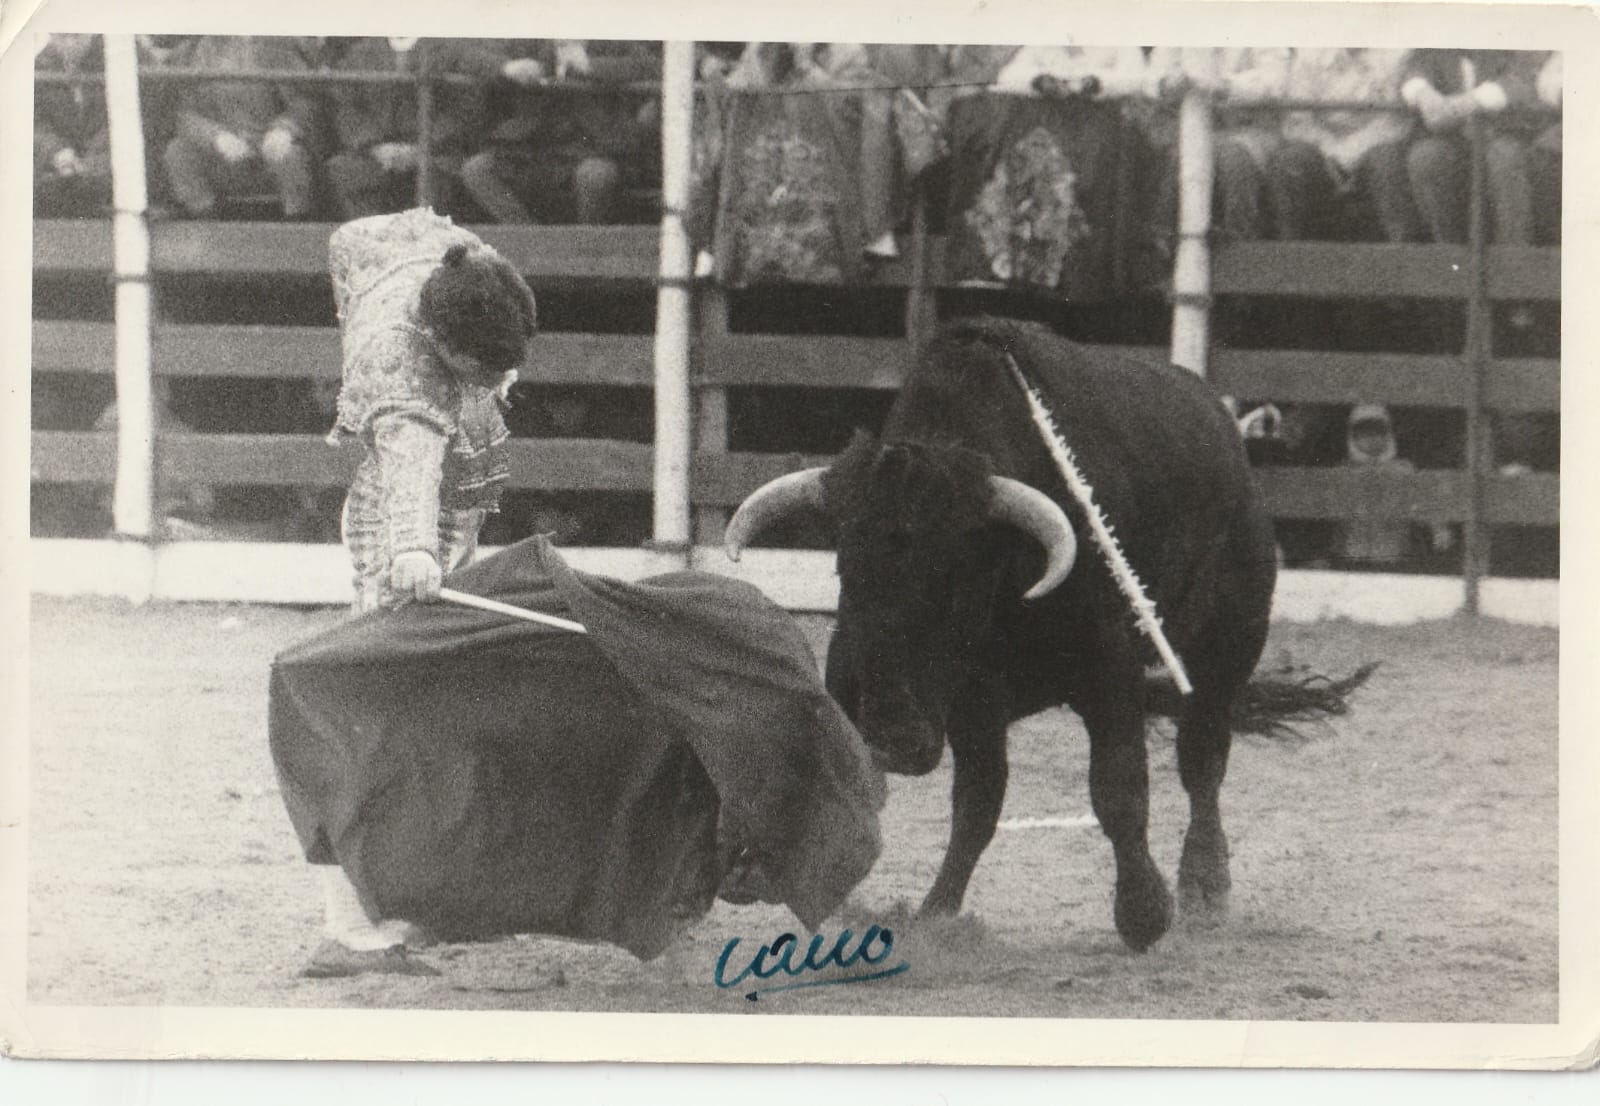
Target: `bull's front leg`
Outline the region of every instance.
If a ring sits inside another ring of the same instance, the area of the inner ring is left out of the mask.
[[[948,847],[935,883],[921,905],[921,915],[951,915],[959,913],[970,878],[983,851],[993,838],[1005,796],[1008,773],[1006,743],[1008,715],[999,679],[991,677],[975,681],[956,698],[947,729],[953,756],[952,825]]]
[[[1132,667],[1126,674],[1106,673],[1089,701],[1078,708],[1090,738],[1090,787],[1092,808],[1112,844],[1117,868],[1114,914],[1115,927],[1127,946],[1141,952],[1153,945],[1169,928],[1173,910],[1172,896],[1148,849],[1148,780],[1141,670]]]

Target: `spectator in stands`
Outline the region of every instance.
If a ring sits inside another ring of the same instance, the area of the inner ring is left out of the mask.
[[[151,204],[169,210],[177,203],[171,194],[161,155],[176,133],[179,108],[184,86],[171,80],[151,77],[150,70],[183,69],[199,36],[157,35],[137,35],[136,40],[137,53],[141,74],[141,122],[145,145],[148,194]]]
[[[1339,567],[1377,569],[1401,567],[1413,558],[1417,549],[1415,527],[1405,519],[1362,516],[1342,523],[1335,529],[1334,558]],[[1347,425],[1347,467],[1401,473],[1415,472],[1415,465],[1399,457],[1398,443],[1388,409],[1379,404],[1359,404],[1351,410]],[[1443,551],[1453,545],[1453,535],[1447,526],[1436,524],[1429,531],[1434,552]]]
[[[949,110],[950,180],[945,222],[950,239],[947,260],[951,277],[967,285],[1031,287],[1080,302],[1106,298],[1125,285],[1129,244],[1117,231],[1135,227],[1140,220],[1121,218],[1122,207],[1134,198],[1148,152],[1143,130],[1122,104],[1095,99],[1138,94],[1151,88],[1145,57],[1139,48],[1027,47],[1012,53],[985,94],[954,99]]]
[[[417,203],[416,182],[419,159],[418,107],[414,85],[336,85],[328,95],[333,153],[324,166],[341,219],[399,211]],[[425,64],[430,72],[491,78],[503,63],[495,44],[484,40],[387,38],[363,37],[334,42],[329,63],[331,70],[346,72],[415,73]],[[431,117],[432,167],[435,192],[431,206],[443,213],[460,214],[456,176],[465,158],[482,142],[486,106],[483,88],[441,84],[435,86]]]
[[[1222,106],[1215,143],[1215,227],[1228,240],[1295,239],[1318,236],[1317,218],[1325,199],[1316,185],[1324,174],[1321,154],[1303,144],[1285,142],[1278,114],[1273,108],[1248,109],[1251,104],[1287,96],[1292,51],[1286,48],[1157,48],[1148,62],[1161,97],[1175,102],[1193,88],[1209,94]],[[1167,139],[1163,184],[1156,214],[1168,236],[1176,223],[1179,189],[1178,152],[1174,136]]]
[[[462,184],[492,222],[606,224],[617,216],[624,165],[649,152],[655,108],[606,91],[608,86],[659,77],[659,58],[646,43],[588,44],[576,41],[514,40],[505,44],[497,78],[490,86],[488,147],[468,158],[461,171]],[[595,94],[530,95],[528,89],[568,80],[592,84]]]
[[[1423,129],[1409,146],[1407,161],[1413,195],[1427,234],[1436,242],[1467,242],[1468,199],[1470,187],[1470,151],[1462,127],[1473,116],[1493,120],[1487,129],[1488,201],[1494,240],[1504,244],[1530,244],[1533,236],[1533,211],[1528,146],[1539,125],[1526,119],[1500,118],[1506,108],[1528,106],[1536,101],[1536,82],[1547,55],[1523,51],[1451,50],[1417,50],[1412,53],[1401,82],[1401,98],[1414,109]]]
[[[188,84],[180,97],[176,136],[167,144],[163,159],[173,194],[186,213],[199,219],[213,215],[223,199],[269,194],[287,219],[309,217],[314,205],[313,158],[317,116],[315,99],[309,88],[258,81],[207,80]],[[304,44],[288,37],[206,36],[196,41],[185,67],[205,71],[304,70],[311,68]]]
[[[1530,168],[1534,201],[1535,223],[1535,243],[1542,245],[1557,245],[1561,239],[1562,124],[1559,119],[1548,124],[1534,141],[1530,151]],[[1563,102],[1563,65],[1561,52],[1554,52],[1549,56],[1536,81],[1538,101],[1548,107],[1560,110]]]
[[[111,173],[104,85],[96,78],[66,83],[41,82],[36,85],[34,113],[34,201],[36,214],[42,217],[83,217],[104,214],[111,203]],[[36,59],[36,71],[99,78],[103,72],[102,46],[98,35],[52,33]]]
[[[925,87],[944,80],[942,49],[929,45],[834,44],[812,49],[810,63],[821,69],[829,81],[843,88],[862,88],[859,99],[834,101],[849,108],[848,119],[859,131],[859,160],[856,168],[865,255],[871,260],[889,260],[900,255],[895,233],[910,219],[914,185],[930,166],[948,153],[940,120],[919,93]]]
[[[1411,127],[1403,112],[1341,109],[1288,112],[1282,119],[1281,130],[1291,162],[1280,174],[1301,182],[1297,188],[1312,214],[1304,221],[1313,236],[1344,239],[1352,237],[1395,239],[1389,228],[1402,228],[1413,215],[1401,146]],[[1291,100],[1399,104],[1399,84],[1408,55],[1404,50],[1353,48],[1295,48],[1290,55],[1286,93]],[[1294,157],[1296,151],[1314,151],[1314,155]]]

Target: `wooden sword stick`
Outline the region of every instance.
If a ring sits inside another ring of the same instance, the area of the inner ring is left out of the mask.
[[[587,628],[581,623],[525,609],[483,597],[449,588],[441,588],[438,598],[460,605],[500,614],[525,621],[533,622],[579,633],[587,633]]]

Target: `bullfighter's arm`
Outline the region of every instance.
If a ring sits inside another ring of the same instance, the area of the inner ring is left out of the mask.
[[[440,484],[448,442],[448,430],[437,422],[415,411],[380,414],[371,421],[371,432],[383,490],[383,510],[392,554],[421,550],[439,559]]]

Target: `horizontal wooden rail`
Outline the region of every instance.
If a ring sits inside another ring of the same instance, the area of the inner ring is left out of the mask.
[[[1382,403],[1392,406],[1463,408],[1468,405],[1471,382],[1467,366],[1456,356],[1280,350],[1242,350],[1216,349],[1208,376],[1219,392],[1245,399],[1270,399],[1277,403],[1335,404]],[[1560,367],[1555,359],[1500,359],[1490,363],[1485,406],[1502,411],[1558,411],[1560,407]]]
[[[907,345],[903,338],[855,338],[849,337],[736,334],[715,337],[696,343],[697,383],[716,386],[763,386],[876,389],[891,390],[900,387],[906,369]]]
[[[1216,250],[1214,293],[1341,298],[1387,298],[1466,299],[1469,255],[1465,245],[1295,242],[1233,242]],[[174,220],[152,226],[152,265],[156,272],[317,276],[326,273],[327,241],[334,225],[319,223],[226,223]],[[649,226],[494,226],[471,228],[536,281],[616,280],[654,283],[657,273],[658,230]],[[42,220],[34,224],[34,268],[43,272],[107,272],[111,267],[110,224],[93,220]],[[1555,300],[1560,298],[1560,248],[1494,246],[1489,253],[1490,296],[1503,300]],[[908,263],[885,265],[868,283],[877,287],[907,287],[911,281]],[[930,239],[928,263],[931,282],[943,286],[944,240]]]
[[[1413,473],[1371,472],[1341,467],[1314,468],[1268,467],[1255,470],[1270,514],[1277,518],[1298,519],[1406,518],[1421,522],[1458,522],[1467,518],[1466,475],[1455,470],[1425,470]],[[801,468],[829,463],[831,457],[794,454],[732,453],[697,457],[695,496],[698,505],[732,507],[767,480]],[[1559,525],[1559,476],[1542,474],[1489,477],[1487,493],[1487,519],[1496,525]]]
[[[1377,401],[1394,406],[1465,407],[1470,383],[1461,360],[1451,356],[1308,351],[1216,350],[1210,378],[1221,393],[1288,403],[1347,404]],[[903,339],[740,334],[705,338],[695,344],[696,384],[714,387],[775,387],[892,390],[900,385],[906,368]],[[160,324],[154,334],[154,369],[161,376],[289,378],[337,377],[339,369],[339,336],[333,328],[250,325]],[[653,385],[650,336],[545,332],[536,339],[525,378],[534,383],[646,387]],[[110,323],[39,321],[33,324],[34,371],[110,374],[115,333]],[[1501,359],[1490,364],[1486,406],[1508,412],[1560,410],[1560,370],[1555,359]],[[1114,347],[1146,360],[1162,360],[1165,351],[1149,347]]]
[[[151,228],[151,265],[155,272],[308,277],[326,276],[328,240],[334,224],[174,221],[154,221]],[[532,281],[618,280],[652,283],[656,280],[657,229],[650,226],[494,226],[472,227],[479,236],[500,251]],[[111,267],[111,233],[109,223],[95,220],[40,220],[34,224],[34,269],[43,272],[108,272]]]
[[[1460,522],[1467,516],[1465,473],[1441,470],[1399,473],[1342,468],[1267,467],[1256,471],[1271,516],[1290,519],[1406,518],[1421,522]],[[338,486],[348,482],[356,461],[355,450],[330,447],[317,435],[165,434],[158,439],[158,470],[163,480],[228,485],[285,486]],[[597,440],[513,440],[511,488],[524,490],[650,493],[652,447],[645,444]],[[732,507],[767,480],[801,468],[830,462],[823,454],[699,453],[693,457],[694,499],[696,506]],[[115,469],[115,435],[109,432],[37,432],[32,435],[32,480],[41,483],[109,484]],[[1559,526],[1559,476],[1541,473],[1487,478],[1486,519],[1494,525]]]
[[[332,446],[319,435],[274,435],[177,433],[157,436],[157,470],[161,480],[205,483],[221,486],[340,486],[348,483],[359,457],[355,448]],[[652,451],[648,444],[592,439],[513,439],[510,445],[511,476],[508,487],[528,490],[651,493]],[[115,471],[115,433],[36,431],[32,437],[32,480],[41,483],[110,484]]]
[[[154,371],[159,375],[180,377],[337,378],[340,371],[340,338],[336,328],[256,325],[158,324],[153,337]],[[545,331],[535,342],[526,378],[533,381],[560,384],[651,387],[652,338],[642,335],[611,335]],[[114,327],[109,323],[34,321],[32,343],[34,371],[110,374],[114,348]]]
[[[1215,294],[1355,299],[1408,298],[1466,300],[1469,291],[1470,253],[1465,245],[1312,242],[1308,241],[1228,243],[1215,250],[1213,288]],[[1490,298],[1505,300],[1558,300],[1560,296],[1560,250],[1554,247],[1492,246],[1487,260]]]

